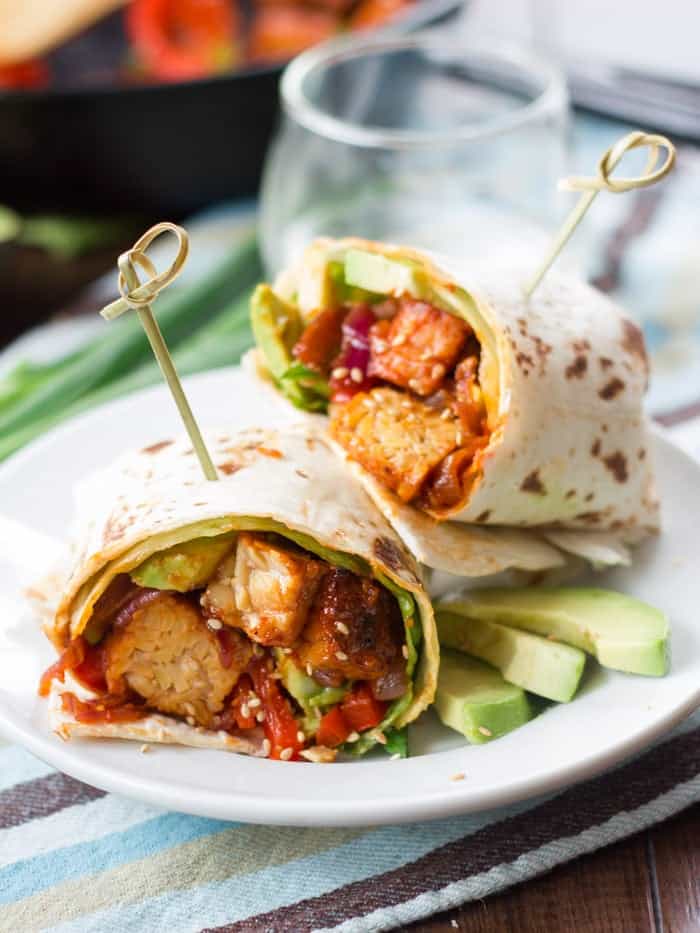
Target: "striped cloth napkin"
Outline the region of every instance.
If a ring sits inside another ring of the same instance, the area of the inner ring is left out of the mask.
[[[700,799],[700,710],[642,755],[597,778],[558,793],[487,813],[413,825],[372,829],[308,829],[250,826],[166,812],[99,791],[57,772],[17,747],[0,746],[0,931],[54,930],[63,933],[128,933],[223,931],[304,931],[333,929],[353,933],[392,929],[472,900],[480,899],[664,820]],[[700,460],[700,418],[673,429],[674,440]]]
[[[26,932],[47,929],[68,933],[130,933],[220,931],[304,931],[332,929],[350,933],[391,929],[474,899],[483,898],[577,856],[605,846],[671,816],[700,799],[700,710],[650,751],[609,773],[563,792],[488,813],[430,823],[375,829],[328,830],[249,826],[164,812],[99,791],[58,773],[17,747],[0,747],[0,930]]]

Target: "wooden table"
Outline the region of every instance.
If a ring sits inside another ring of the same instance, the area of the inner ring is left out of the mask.
[[[696,805],[669,821],[612,846],[568,863],[537,879],[512,888],[501,894],[434,917],[410,926],[411,933],[452,933],[455,929],[468,933],[695,933],[700,930],[700,805]]]

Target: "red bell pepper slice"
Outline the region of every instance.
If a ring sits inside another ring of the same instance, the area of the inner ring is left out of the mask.
[[[266,716],[263,724],[266,737],[270,743],[271,749],[269,757],[274,759],[299,760],[298,752],[304,747],[305,742],[301,736],[299,724],[293,714],[290,703],[281,690],[276,679],[272,677],[264,658],[252,665],[249,669],[257,696],[260,698]],[[286,750],[291,749],[291,756]]]
[[[321,718],[320,724],[316,736],[317,744],[332,748],[336,747],[344,743],[352,731],[352,727],[347,723],[339,706],[335,706]]]
[[[49,84],[49,69],[43,61],[35,59],[22,62],[0,66],[0,89],[34,89],[44,87]]]
[[[240,33],[240,19],[236,0],[133,0],[126,12],[127,33],[143,65],[152,76],[166,80],[189,80],[232,69],[239,60],[237,41]]]
[[[357,683],[353,690],[340,704],[340,709],[345,720],[351,729],[359,733],[375,727],[380,724],[386,713],[389,703],[375,699],[368,684],[364,682]]]
[[[340,18],[326,10],[304,8],[288,5],[262,7],[256,11],[250,32],[248,52],[252,62],[269,62],[286,60],[337,33],[340,27]]]

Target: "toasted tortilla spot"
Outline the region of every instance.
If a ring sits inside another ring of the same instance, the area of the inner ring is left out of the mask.
[[[171,439],[168,439],[155,443],[142,449],[142,453],[147,454],[154,454],[167,447],[173,444],[175,442]]]
[[[624,483],[628,478],[628,471],[626,458],[622,452],[616,451],[615,453],[603,458],[603,462],[607,469],[611,472],[618,483]]]
[[[378,560],[395,572],[405,569],[406,563],[404,556],[396,543],[384,536],[380,536],[375,539],[373,543],[373,552]]]
[[[586,502],[590,502],[592,501],[594,497],[594,493],[592,492],[588,494],[585,497],[584,501]]]
[[[544,375],[547,358],[552,351],[552,346],[548,344],[539,336],[531,336],[530,338],[534,344],[535,350],[540,362],[540,373]]]
[[[640,448],[638,452],[638,458],[641,462],[646,456],[646,451],[644,448]]]
[[[599,511],[588,511],[577,514],[575,518],[588,524],[599,524],[602,520],[604,516],[603,512]]]
[[[226,475],[232,475],[242,468],[242,464],[239,463],[233,460],[230,460],[218,465],[219,470]]]
[[[570,499],[576,496],[576,490],[574,489],[569,489],[565,495],[565,499]]]
[[[300,477],[304,479],[308,479],[309,477],[307,473],[303,470],[299,468],[297,468],[296,470],[295,468],[295,473]]]
[[[531,356],[519,350],[516,355],[516,361],[526,377],[529,373],[529,369],[534,367],[534,361]]]
[[[569,379],[575,378],[579,379],[583,377],[587,371],[588,365],[587,357],[581,354],[578,354],[570,365],[566,367],[565,372],[566,378]]]
[[[600,357],[599,362],[600,368],[604,371],[608,369],[614,365],[614,361],[607,357]]]
[[[586,338],[580,340],[572,342],[572,346],[574,350],[578,353],[583,353],[591,349],[591,344]]]
[[[643,365],[644,371],[648,373],[649,366],[648,361],[643,334],[640,328],[631,321],[627,319],[623,319],[622,324],[622,334],[621,343],[624,349],[632,356],[637,358]]]
[[[546,490],[539,475],[539,470],[536,469],[526,476],[520,486],[521,491],[527,492],[539,495],[546,495]]]
[[[491,514],[491,510],[487,509],[481,513],[476,517],[476,523],[482,522],[486,522]]]
[[[593,444],[591,448],[591,455],[594,457],[599,457],[601,450],[601,443],[600,439],[596,439]]]
[[[283,457],[282,452],[276,449],[259,446],[256,450],[262,455],[274,459],[282,459]]]
[[[616,397],[625,387],[625,383],[618,377],[614,377],[597,393],[603,400],[610,400]]]

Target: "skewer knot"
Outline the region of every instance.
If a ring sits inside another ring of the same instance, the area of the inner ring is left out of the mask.
[[[614,193],[620,193],[652,185],[667,175],[675,164],[676,150],[672,142],[665,136],[634,131],[619,140],[604,153],[598,163],[598,173],[596,177],[575,176],[560,180],[559,190],[589,192],[596,192],[604,190]],[[649,147],[650,151],[646,165],[641,175],[612,178],[612,172],[627,152],[640,147]],[[662,149],[667,153],[665,161],[657,167]]]
[[[116,318],[129,309],[139,310],[151,304],[162,290],[172,283],[180,273],[186,261],[189,250],[189,240],[187,232],[179,226],[170,222],[160,222],[152,227],[142,235],[132,248],[121,254],[118,259],[119,276],[118,285],[121,298],[107,306],[101,313],[103,317],[109,320]],[[146,253],[147,248],[163,233],[172,233],[176,237],[178,245],[177,254],[168,268],[160,273]],[[137,267],[144,271],[149,278],[142,284],[139,279]]]

